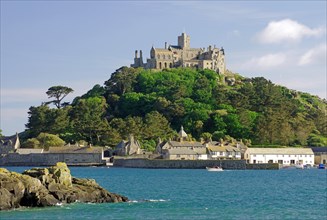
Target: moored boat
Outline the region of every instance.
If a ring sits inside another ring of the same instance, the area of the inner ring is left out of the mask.
[[[218,166],[213,166],[215,167],[206,167],[207,171],[223,171],[223,169],[222,168]]]

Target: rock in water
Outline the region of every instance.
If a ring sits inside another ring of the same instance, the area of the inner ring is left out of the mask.
[[[21,174],[15,172],[11,172],[3,168],[0,168],[0,210],[6,210],[16,208],[23,206],[32,207],[37,207],[52,206],[61,203],[70,203],[78,201],[83,202],[101,203],[106,202],[124,202],[128,201],[128,198],[117,194],[111,193],[97,184],[93,179],[81,179],[72,177],[66,164],[59,162],[55,166],[47,168],[35,168],[25,171]]]

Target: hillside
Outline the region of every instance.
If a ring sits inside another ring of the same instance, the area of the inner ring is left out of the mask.
[[[326,101],[306,93],[299,92],[276,85],[261,77],[249,79],[228,71],[225,76],[219,75],[213,71],[178,68],[158,71],[122,67],[112,74],[103,86],[97,85],[81,97],[76,97],[72,103],[59,108],[51,108],[45,104],[41,106],[30,108],[29,119],[26,132],[28,138],[36,137],[41,132],[57,134],[68,143],[83,140],[95,144],[113,146],[131,134],[140,140],[144,148],[153,149],[158,139],[168,139],[174,136],[181,126],[196,139],[211,139],[215,140],[233,138],[246,140],[258,145],[282,145],[295,146],[302,145],[318,146],[327,145],[326,116]]]

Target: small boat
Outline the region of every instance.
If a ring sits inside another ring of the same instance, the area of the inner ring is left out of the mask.
[[[297,169],[304,169],[304,165],[302,164],[296,164],[295,167]]]
[[[318,167],[318,169],[326,169],[326,168],[325,164],[319,164]]]
[[[215,167],[206,167],[207,171],[223,171],[223,169],[222,168],[218,166],[213,166]]]

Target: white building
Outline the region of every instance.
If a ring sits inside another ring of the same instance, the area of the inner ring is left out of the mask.
[[[167,141],[166,143],[158,144],[156,151],[160,153],[161,152],[163,159],[176,160],[207,160],[208,158],[207,151],[205,146],[199,142],[193,141],[189,141],[187,140],[188,136],[186,132],[184,130],[182,125],[178,136],[177,141]]]
[[[240,150],[236,147],[226,145],[222,146],[217,142],[211,142],[206,145],[211,159],[220,159],[228,158],[237,159],[241,159],[241,154]]]
[[[285,165],[290,165],[301,164],[305,165],[308,164],[313,165],[314,163],[314,155],[313,151],[309,148],[249,148],[245,151],[244,158],[245,159],[246,159],[248,163],[252,164],[257,163],[277,163]]]

